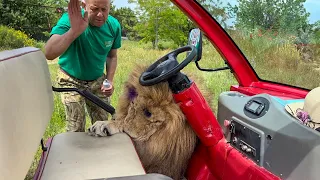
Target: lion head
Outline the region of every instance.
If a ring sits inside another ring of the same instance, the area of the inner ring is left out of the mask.
[[[196,135],[190,126],[179,106],[175,101],[172,93],[167,82],[163,82],[150,86],[144,86],[140,85],[139,80],[140,76],[147,67],[137,66],[133,71],[132,71],[124,85],[123,92],[119,99],[114,121],[120,132],[125,132],[132,138],[140,158],[144,167],[148,173],[160,173],[171,177],[174,179],[180,179],[184,174],[192,154],[196,145],[197,139]]]
[[[148,141],[156,132],[163,131],[174,131],[178,127],[182,127],[182,125],[186,123],[184,117],[184,116],[179,107],[175,102],[173,98],[172,94],[167,82],[162,82],[158,84],[151,86],[143,86],[139,84],[139,78],[143,68],[139,67],[141,68],[135,70],[129,77],[129,78],[125,84],[124,91],[119,101],[119,108],[117,108],[116,116],[116,120],[124,121],[123,127],[123,131],[130,135],[134,140],[141,141]]]

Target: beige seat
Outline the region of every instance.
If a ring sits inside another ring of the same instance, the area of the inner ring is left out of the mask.
[[[23,179],[28,171],[43,135],[53,112],[53,98],[49,71],[43,54],[35,48],[25,48],[9,51],[0,52],[0,179],[6,179],[19,180]]]
[[[54,136],[49,153],[49,155],[47,159],[40,179],[45,180],[49,180],[64,179],[68,180],[93,179],[115,177],[140,175],[145,174],[144,170],[137,155],[131,140],[126,134],[117,134],[109,137],[103,138],[89,136],[83,133],[64,133]]]
[[[53,113],[53,96],[51,80],[46,58],[40,50],[35,48],[28,47],[14,50],[0,52],[0,179],[21,180],[25,178],[44,133]],[[43,157],[43,161],[39,165],[39,170],[36,178],[45,180],[50,179],[92,179],[114,177],[142,175],[145,173],[131,140],[126,134],[119,134],[105,138],[90,137],[84,133],[62,133],[53,137],[48,149]]]

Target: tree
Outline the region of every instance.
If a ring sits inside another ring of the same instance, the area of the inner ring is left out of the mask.
[[[226,22],[229,18],[227,11],[227,7],[223,5],[221,0],[198,0],[199,3],[215,18],[218,22],[220,24],[225,28],[227,27],[227,23]]]
[[[133,27],[137,24],[138,21],[136,16],[133,10],[127,7],[124,7],[117,9],[114,6],[114,9],[109,13],[113,16],[118,20],[121,25],[122,31],[122,36],[125,36],[131,39],[135,39],[136,37],[136,33]]]
[[[129,3],[137,3],[138,23],[134,28],[142,39],[143,42],[152,42],[153,48],[157,49],[158,47],[159,40],[171,40],[177,45],[181,45],[187,42],[187,36],[189,29],[192,25],[192,24],[184,14],[176,7],[172,3],[165,0],[129,0]]]
[[[236,26],[238,27],[250,29],[258,28],[267,29],[275,29],[275,30],[295,32],[300,28],[305,29],[308,25],[308,20],[309,15],[303,5],[306,0],[237,0],[239,5],[231,6],[229,3],[229,9],[231,13],[236,19]]]
[[[1,12],[0,19],[1,17],[0,24],[8,26],[14,28],[14,29],[23,31],[29,35],[33,38],[38,39],[42,39],[44,35],[43,36],[43,32],[50,30],[53,25],[58,19],[60,15],[57,11],[59,8],[67,6],[67,1],[63,0],[21,0],[17,1],[13,0],[1,0],[0,7]]]
[[[167,9],[160,14],[161,18],[159,18],[159,22],[161,29],[159,30],[160,34],[160,39],[165,40],[173,41],[175,45],[181,46],[185,45],[187,43],[189,30],[195,27],[192,21],[189,20],[187,16],[182,13],[179,9],[174,6]]]

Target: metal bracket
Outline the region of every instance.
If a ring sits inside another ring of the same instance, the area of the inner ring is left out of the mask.
[[[44,146],[43,139],[41,139],[41,146],[43,151],[47,151],[48,148]]]

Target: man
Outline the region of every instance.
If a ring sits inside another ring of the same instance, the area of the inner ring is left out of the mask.
[[[107,103],[110,103],[110,97],[114,91],[113,80],[117,65],[117,49],[121,47],[121,28],[119,22],[113,17],[109,15],[110,5],[110,0],[86,0],[81,3],[77,0],[70,0],[68,6],[68,13],[63,14],[56,26],[52,29],[51,36],[45,47],[45,55],[48,60],[52,60],[59,57],[58,84],[62,87],[67,87],[86,88]],[[77,93],[69,92],[61,95],[62,101],[65,107],[67,123],[67,131],[80,132],[85,132],[85,104],[93,125],[95,121],[104,121],[108,119],[107,112],[89,101]],[[105,79],[108,79],[111,84],[110,88],[104,88],[102,84]],[[104,66],[106,63],[106,76],[104,73]],[[80,9],[80,3],[84,8],[86,10]]]

